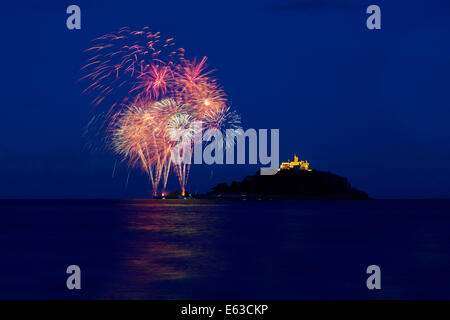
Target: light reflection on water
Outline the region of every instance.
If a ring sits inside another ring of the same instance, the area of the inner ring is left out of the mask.
[[[179,280],[186,280],[205,277],[210,273],[220,272],[222,264],[214,247],[213,242],[215,238],[220,237],[220,230],[221,216],[211,215],[210,211],[214,204],[208,203],[169,201],[133,201],[123,206],[122,211],[125,218],[125,229],[133,236],[126,239],[126,253],[121,257],[120,267],[127,275],[121,284],[117,283],[114,289],[115,295],[121,295],[120,290],[124,294],[131,294],[136,298],[168,298],[163,293],[153,291],[159,284]]]
[[[450,299],[450,285],[450,243],[448,235],[450,228],[450,201],[431,200],[427,201],[272,201],[94,200],[0,201],[1,220],[0,229],[0,298],[7,299],[279,299],[351,299],[367,298],[428,299]],[[66,289],[66,267],[72,264],[78,264],[82,270],[82,290],[75,292]],[[375,292],[366,289],[366,267],[371,264],[380,265],[382,272],[382,290]]]
[[[450,281],[442,282],[436,273],[445,273],[445,266],[450,267],[450,259],[442,252],[450,247],[445,235],[450,225],[448,202],[444,206],[393,202],[249,202],[220,202],[176,201],[160,202],[135,202],[126,204],[123,210],[127,231],[135,235],[127,240],[128,251],[121,261],[124,277],[122,292],[116,288],[115,292],[119,297],[150,298],[310,298],[393,298],[423,295],[423,277],[430,279],[424,283],[434,283],[434,294],[442,294],[450,286]],[[365,287],[365,267],[375,262],[383,267],[385,277],[391,284],[384,283],[384,293],[369,293]],[[437,263],[425,267],[422,262],[428,260]],[[408,278],[417,278],[417,287]],[[423,251],[424,247],[434,250]]]

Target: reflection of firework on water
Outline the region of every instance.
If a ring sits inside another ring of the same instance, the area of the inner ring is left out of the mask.
[[[223,89],[211,75],[211,71],[207,69],[206,57],[200,60],[194,59],[190,61],[184,57],[184,49],[176,49],[172,39],[162,40],[159,33],[152,33],[147,27],[141,30],[133,31],[128,28],[122,28],[117,33],[105,35],[94,40],[93,46],[86,51],[90,56],[83,70],[86,74],[81,79],[89,82],[84,92],[93,95],[93,105],[105,105],[109,108],[104,114],[111,149],[132,167],[140,167],[149,175],[155,194],[161,178],[165,189],[171,166],[177,175],[184,194],[190,164],[175,163],[172,156],[176,145],[193,142],[196,128],[194,121],[203,121],[203,129],[216,129],[220,130],[240,128],[240,118],[235,111],[230,111]]]

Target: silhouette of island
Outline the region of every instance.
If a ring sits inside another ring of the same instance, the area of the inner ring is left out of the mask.
[[[206,196],[216,198],[253,198],[276,199],[358,199],[362,200],[369,199],[367,193],[356,189],[351,186],[347,179],[336,174],[310,169],[308,161],[299,161],[296,156],[292,162],[283,162],[280,168],[274,175],[262,175],[258,172],[252,176],[248,176],[241,182],[232,181],[231,185],[224,183],[216,185]]]

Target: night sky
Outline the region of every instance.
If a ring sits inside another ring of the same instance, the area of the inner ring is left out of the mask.
[[[312,168],[328,171],[347,177],[354,187],[364,190],[376,198],[450,198],[450,86],[450,3],[444,0],[372,1],[343,0],[201,1],[98,1],[76,0],[72,1],[8,0],[0,3],[1,43],[0,198],[110,198],[147,197],[152,190],[147,178],[137,170],[130,171],[119,161],[113,176],[116,159],[109,151],[94,151],[88,147],[82,132],[94,111],[89,97],[81,94],[85,85],[78,83],[86,56],[83,52],[94,38],[123,27],[140,28],[147,26],[167,37],[174,37],[178,46],[186,48],[188,57],[208,56],[208,61],[226,91],[233,106],[241,115],[244,128],[280,128],[280,160],[292,159],[294,153],[311,163]],[[203,192],[219,182],[238,180],[257,171],[260,166],[196,166],[192,167],[187,190]],[[366,7],[371,4],[379,4],[382,15],[382,30],[369,31],[366,27]],[[66,29],[66,7],[71,4],[79,4],[82,14],[82,30]],[[177,189],[177,180],[172,178],[169,189]]]

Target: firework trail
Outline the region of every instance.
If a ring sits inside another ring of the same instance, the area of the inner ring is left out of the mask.
[[[93,46],[84,51],[91,55],[82,70],[87,72],[80,80],[86,80],[90,83],[83,92],[94,94],[93,105],[99,105],[110,98],[110,112],[121,105],[126,105],[140,97],[147,95],[156,99],[166,92],[168,79],[175,65],[183,59],[184,49],[175,47],[173,39],[162,40],[159,33],[152,33],[147,27],[140,30],[134,31],[127,28],[122,28],[115,34],[107,34],[93,40]]]
[[[195,120],[192,116],[185,112],[182,112],[175,115],[171,116],[168,122],[167,128],[167,132],[169,136],[171,141],[181,141],[176,145],[181,149],[176,151],[182,151],[177,155],[182,159],[186,156],[190,158],[190,155],[185,154],[187,150],[191,150],[191,144],[193,143],[196,132],[196,127],[194,124]],[[184,196],[190,165],[190,160],[188,161],[175,161],[174,164],[180,184],[182,189],[182,193]]]
[[[139,30],[132,30],[128,28],[122,28],[116,33],[107,34],[93,40],[93,46],[85,51],[90,56],[82,70],[85,74],[80,79],[88,84],[83,92],[92,95],[92,104],[96,106],[104,105],[107,109],[100,111],[103,121],[100,132],[106,133],[105,142],[130,168],[141,168],[149,177],[156,196],[160,180],[165,190],[171,166],[178,178],[183,196],[190,168],[189,163],[172,161],[175,147],[193,143],[196,130],[195,121],[202,121],[202,130],[213,129],[221,130],[230,129],[240,129],[240,116],[228,106],[225,93],[211,73],[206,63],[207,58],[189,60],[185,58],[185,49],[176,48],[173,38],[163,40],[159,33],[152,33],[148,27]],[[181,158],[185,156],[184,150],[189,148],[182,148]]]
[[[231,110],[230,106],[224,104],[216,107],[210,108],[202,114],[202,122],[205,128],[218,130],[222,132],[222,136],[225,137],[225,148],[231,148],[234,146],[234,142],[238,135],[242,134],[241,120],[239,116],[235,110]],[[235,135],[231,136],[227,134],[226,130],[233,130]]]

